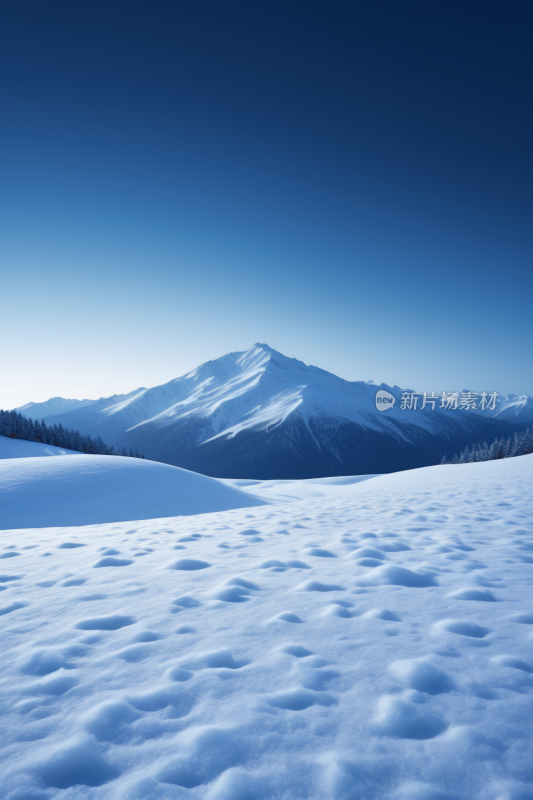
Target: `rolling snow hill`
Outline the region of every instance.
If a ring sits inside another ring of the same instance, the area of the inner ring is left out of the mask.
[[[206,513],[262,505],[267,502],[210,478],[164,464],[133,458],[77,454],[67,458],[32,457],[0,460],[0,529],[75,526]]]
[[[368,382],[348,382],[321,369],[287,357],[259,343],[246,352],[230,353],[215,361],[209,361],[186,375],[161,386],[94,401],[78,409],[47,417],[47,424],[59,423],[92,436],[100,436],[109,445],[138,448],[146,457],[217,477],[265,479],[287,479],[390,472],[438,463],[445,454],[458,452],[468,444],[513,433],[515,425],[471,412],[440,410],[400,410],[401,389]],[[376,410],[375,395],[380,388],[396,396],[396,404],[386,412]]]
[[[533,795],[533,607],[531,590],[533,579],[533,455],[497,461],[420,469],[343,485],[339,480],[318,483],[322,496],[195,516],[62,528],[6,531],[2,534],[0,592],[2,629],[0,793],[2,800],[413,800],[529,800]],[[75,459],[47,459],[47,465],[69,464]]]

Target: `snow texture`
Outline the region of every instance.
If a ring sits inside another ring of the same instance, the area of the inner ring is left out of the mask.
[[[533,602],[531,588],[533,580],[533,455],[500,461],[428,468],[343,485],[318,483],[321,496],[297,498],[261,506],[179,517],[66,528],[3,531],[0,551],[3,658],[0,694],[2,733],[0,797],[12,800],[263,800],[530,800],[533,796]],[[70,459],[45,459],[50,464],[76,465]],[[206,509],[214,481],[204,485]]]

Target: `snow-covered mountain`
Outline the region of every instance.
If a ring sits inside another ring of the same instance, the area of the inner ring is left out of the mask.
[[[217,477],[266,479],[273,478],[301,478],[387,472],[438,463],[445,453],[453,453],[473,442],[510,434],[516,427],[505,420],[494,420],[475,413],[455,410],[407,410],[399,408],[402,389],[372,382],[349,382],[323,370],[285,356],[264,344],[256,344],[247,351],[230,353],[164,385],[90,402],[82,407],[46,417],[47,424],[60,423],[119,447],[137,447],[146,457]],[[379,389],[394,395],[396,402],[387,412],[377,411],[375,399]]]
[[[35,419],[41,419],[61,413],[77,410],[94,402],[93,400],[87,399],[81,400],[58,397],[54,397],[43,403],[38,403],[30,402],[14,410],[26,416],[30,416]]]
[[[480,411],[483,415],[496,419],[503,420],[520,424],[529,424],[533,423],[533,397],[526,394],[522,395],[510,394],[507,396],[500,396],[497,401],[494,410],[488,410]]]

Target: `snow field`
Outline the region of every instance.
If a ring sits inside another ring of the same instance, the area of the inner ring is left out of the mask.
[[[11,530],[2,532],[0,595],[4,658],[0,686],[3,740],[0,796],[14,800],[255,800],[304,798],[342,800],[526,800],[533,796],[532,722],[533,718],[533,522],[531,514],[533,455],[511,460],[414,471],[346,486],[327,497],[185,517],[56,529]]]

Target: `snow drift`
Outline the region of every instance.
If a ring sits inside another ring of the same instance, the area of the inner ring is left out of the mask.
[[[30,457],[0,460],[0,529],[72,526],[197,514],[263,505],[265,501],[213,479],[164,464],[138,459],[110,456],[74,455],[69,458]]]

